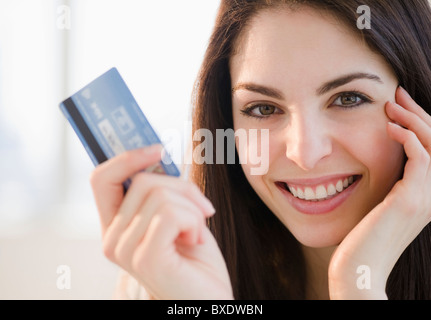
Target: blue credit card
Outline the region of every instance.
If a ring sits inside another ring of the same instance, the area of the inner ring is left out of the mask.
[[[126,151],[162,143],[135,100],[129,89],[116,68],[112,68],[60,104],[60,108],[78,136],[87,151],[95,166]],[[168,174],[174,176],[180,176],[180,171],[166,152],[162,161],[155,166],[145,169],[148,171]],[[130,180],[124,183],[125,188],[129,188]]]

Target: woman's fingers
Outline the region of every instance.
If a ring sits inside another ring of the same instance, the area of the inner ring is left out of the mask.
[[[112,260],[116,262],[120,262],[124,269],[129,270],[132,268],[132,258],[137,247],[141,241],[148,241],[146,234],[148,227],[155,216],[171,210],[180,211],[184,215],[194,215],[198,223],[195,228],[188,233],[184,235],[185,239],[188,244],[194,244],[196,240],[198,243],[202,243],[202,234],[205,227],[205,217],[195,203],[173,191],[165,188],[156,188],[148,197],[146,201],[139,210],[125,230],[117,230],[118,234],[113,234],[112,229],[108,230],[104,244],[105,254]],[[168,222],[175,224],[176,220]]]
[[[415,133],[415,134],[424,147],[429,152],[431,152],[431,127],[423,118],[416,113],[408,110],[400,105],[392,102],[387,103],[387,113],[390,118],[398,124],[403,127]]]
[[[148,173],[143,172],[138,174],[133,178],[132,183],[122,204],[118,211],[118,218],[121,219],[128,212],[136,212],[139,207],[145,202],[148,195],[155,187],[159,188],[170,189],[180,194],[189,199],[193,202],[208,216],[214,213],[214,208],[211,203],[202,193],[194,183],[187,181],[181,180],[175,177]]]
[[[430,127],[431,127],[431,116],[420,106],[414,101],[404,88],[400,87],[399,87],[396,92],[396,100],[398,104],[402,106],[407,110],[417,115]]]
[[[162,148],[159,144],[151,147],[126,152],[102,164],[95,169],[91,178],[91,182],[99,212],[102,226],[104,251],[106,256],[112,261],[122,266],[127,270],[131,269],[132,257],[137,247],[143,240],[150,224],[160,214],[169,214],[178,220],[177,211],[183,215],[194,216],[194,220],[188,220],[195,222],[193,228],[189,223],[189,228],[181,227],[182,232],[176,236],[179,243],[190,244],[203,242],[202,234],[205,227],[205,219],[216,212],[210,201],[204,196],[196,185],[190,182],[168,176],[143,172],[147,168],[152,166],[160,161]],[[123,192],[123,182],[129,178],[133,180],[125,196]],[[176,224],[176,220],[168,223]]]
[[[388,102],[386,110],[389,117],[399,125],[390,124],[389,128],[389,132],[395,140],[403,144],[406,154],[409,159],[406,165],[405,172],[405,178],[418,185],[420,181],[427,183],[431,181],[429,169],[431,150],[431,116],[418,105],[403,88],[399,87],[396,93],[396,98],[398,103]]]
[[[95,169],[91,178],[91,182],[102,225],[103,243],[105,255],[112,261],[130,273],[155,297],[163,298],[187,297],[194,298],[202,296],[202,287],[210,288],[204,296],[231,297],[232,293],[229,278],[221,252],[206,225],[206,219],[216,212],[211,203],[193,183],[177,178],[164,175],[141,172],[161,161],[161,147],[156,147],[129,151],[106,162]],[[123,191],[123,182],[130,178],[132,182],[125,195]]]
[[[403,181],[414,187],[413,189],[419,191],[427,180],[427,175],[430,162],[430,155],[420,141],[414,132],[393,123],[388,123],[388,133],[393,139],[403,145],[406,155],[408,159],[405,166]]]
[[[195,184],[172,177],[148,173],[140,173],[135,176],[129,189],[117,213],[107,228],[106,233],[108,240],[106,240],[107,251],[108,255],[113,244],[117,242],[132,220],[138,212],[147,212],[147,216],[139,219],[148,219],[155,208],[151,206],[154,199],[159,203],[167,203],[171,202],[171,194],[177,194],[195,205],[194,210],[199,210],[203,219],[209,217],[215,213],[215,210],[210,202],[201,192]]]
[[[165,272],[168,274],[179,271],[175,268],[180,264],[182,259],[177,250],[177,245],[185,245],[190,246],[197,245],[205,227],[204,220],[187,207],[178,207],[169,203],[161,205],[159,209],[151,220],[145,235],[145,241],[141,241],[133,254],[132,265],[134,270],[146,271],[150,274],[160,274],[158,268],[169,269],[173,272]]]
[[[155,164],[161,160],[162,145],[153,145],[149,147],[128,151],[101,164],[93,171],[90,179],[96,204],[99,212],[103,232],[111,222],[118,210],[124,198],[123,189],[123,182],[137,173]]]

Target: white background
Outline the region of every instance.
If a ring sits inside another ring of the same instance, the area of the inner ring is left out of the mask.
[[[84,149],[58,108],[60,102],[112,67],[117,67],[143,110],[158,133],[170,129],[182,131],[190,117],[190,104],[193,85],[207,45],[219,4],[219,0],[167,0],[161,1],[139,0],[0,0],[0,299],[110,299],[116,279],[117,268],[102,255],[99,225],[88,179],[93,166]],[[71,273],[71,287],[67,290],[57,289],[57,268],[61,265],[69,266]]]

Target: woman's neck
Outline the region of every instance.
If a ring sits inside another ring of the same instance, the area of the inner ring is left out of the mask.
[[[306,265],[306,274],[307,278],[306,289],[306,298],[312,300],[329,300],[328,275],[328,269],[331,257],[336,248],[337,247],[321,248],[313,248],[302,246],[304,256]]]

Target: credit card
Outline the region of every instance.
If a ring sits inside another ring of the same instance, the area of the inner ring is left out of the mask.
[[[126,84],[116,68],[112,68],[64,101],[60,104],[60,108],[78,136],[95,166],[126,151],[162,143],[134,98]],[[162,161],[156,165],[144,171],[162,173],[173,176],[180,176],[180,172],[170,157],[168,153],[164,153]],[[124,182],[125,191],[130,185],[130,179]]]

